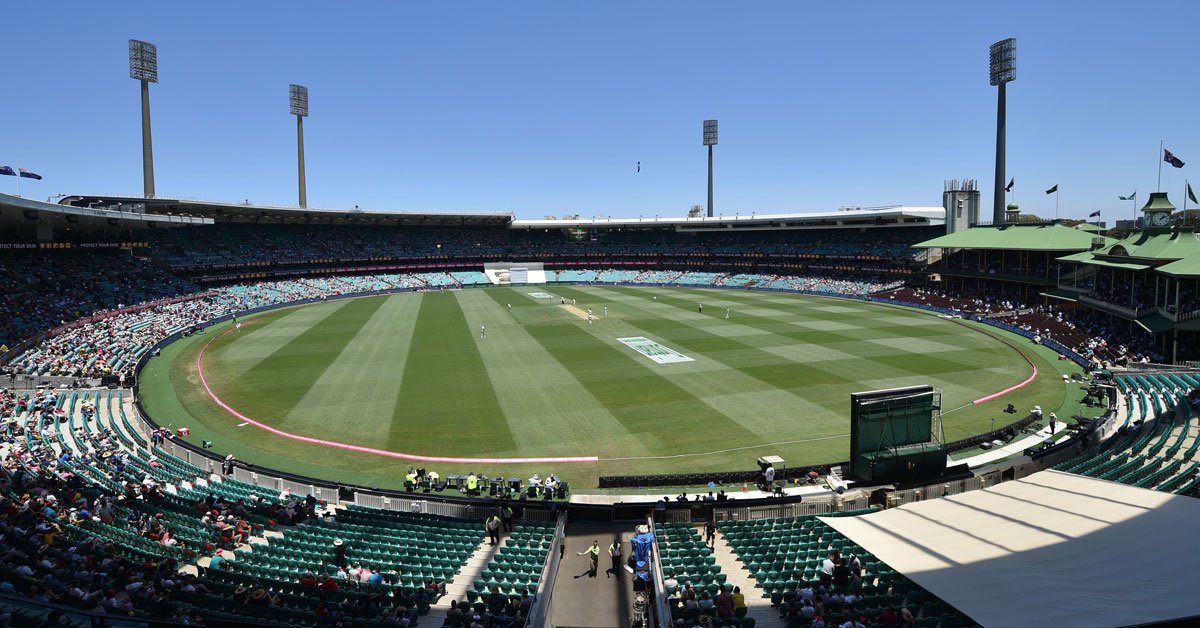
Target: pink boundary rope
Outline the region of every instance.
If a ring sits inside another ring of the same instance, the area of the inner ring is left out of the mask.
[[[202,366],[202,360],[209,346],[229,330],[228,329],[205,344],[197,358],[196,365],[200,380],[209,397],[219,406],[234,417],[275,435],[297,441],[340,449],[401,459],[426,462],[465,464],[516,464],[539,463],[571,463],[598,462],[597,456],[564,457],[504,458],[476,458],[429,456],[384,450],[295,434],[278,429],[255,420],[237,411],[216,395],[207,382]]]
[[[971,404],[976,405],[986,402],[1022,388],[1035,380],[1038,374],[1038,370],[1035,364],[1022,352],[1018,350],[1020,354],[1032,368],[1032,374],[1022,382],[993,394],[974,400]]]

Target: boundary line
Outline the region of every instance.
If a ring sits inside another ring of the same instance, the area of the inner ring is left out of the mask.
[[[220,407],[233,416],[269,433],[292,440],[346,450],[414,461],[459,464],[514,464],[575,463],[596,462],[600,459],[595,456],[508,458],[475,458],[421,455],[379,449],[295,434],[270,426],[245,415],[236,410],[216,395],[209,385],[203,371],[202,361],[209,347],[218,339],[229,332],[229,327],[226,330],[215,336],[205,344],[197,357],[196,368],[202,385],[209,397]]]

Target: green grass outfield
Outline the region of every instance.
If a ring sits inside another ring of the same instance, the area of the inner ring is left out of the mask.
[[[1014,420],[1000,411],[1009,402],[1024,410],[1038,403],[1048,410],[1070,405],[1060,375],[1074,367],[1024,339],[983,325],[948,320],[914,309],[840,299],[728,290],[545,286],[403,294],[333,301],[274,311],[244,319],[240,334],[223,325],[168,346],[141,374],[141,395],[148,412],[161,424],[191,427],[193,441],[214,440],[216,451],[267,467],[368,486],[397,487],[410,462],[293,441],[245,425],[216,405],[199,384],[195,365],[201,348],[209,344],[203,368],[212,390],[243,414],[292,433],[395,451],[439,456],[492,457],[599,456],[601,462],[549,465],[475,465],[476,472],[517,477],[554,471],[578,487],[595,487],[599,475],[701,472],[752,468],[756,456],[778,453],[794,466],[848,459],[850,392],[928,383],[943,390],[945,439],[955,440]],[[642,335],[694,360],[660,365],[616,340]],[[1023,381],[1031,371],[1022,353],[1038,364],[1040,376],[1025,389],[975,407],[970,401]],[[559,296],[593,309],[598,319],[591,325],[559,305]],[[443,474],[468,471],[467,465],[429,464]],[[553,294],[552,301],[530,297],[535,290]]]

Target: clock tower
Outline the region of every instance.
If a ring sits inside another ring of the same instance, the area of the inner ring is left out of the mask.
[[[1142,209],[1144,216],[1143,230],[1158,232],[1163,232],[1169,230],[1171,215],[1175,208],[1170,202],[1165,192],[1153,192]]]

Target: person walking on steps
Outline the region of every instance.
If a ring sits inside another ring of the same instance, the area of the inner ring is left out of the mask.
[[[608,550],[612,563],[610,569],[606,571],[606,580],[611,575],[619,579],[622,570],[621,563],[622,550],[620,537],[615,537]]]
[[[705,525],[705,542],[711,547],[715,547],[715,535],[717,529],[714,521],[710,519]]]
[[[590,562],[590,565],[588,571],[584,573],[589,577],[593,578],[597,576],[598,564],[598,559],[600,551],[598,541],[594,540],[590,547],[585,552],[577,552],[577,556],[587,556]]]
[[[494,514],[486,521],[485,527],[487,531],[491,545],[495,546],[499,544],[499,540],[502,523],[500,517]]]

